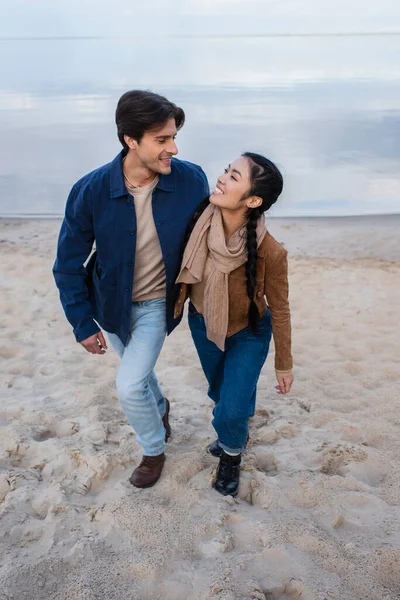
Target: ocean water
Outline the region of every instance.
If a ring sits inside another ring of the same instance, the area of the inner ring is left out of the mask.
[[[162,93],[185,109],[187,121],[177,139],[180,157],[203,165],[212,186],[219,172],[241,152],[247,150],[265,153],[281,167],[285,180],[285,191],[272,213],[277,216],[325,216],[400,213],[400,7],[390,0],[373,1],[283,0],[177,0],[171,3],[160,0],[111,2],[87,0],[51,3],[47,0],[1,0],[0,5],[0,216],[61,216],[70,187],[83,174],[112,159],[121,149],[115,132],[114,113],[119,96],[128,89],[143,88]]]

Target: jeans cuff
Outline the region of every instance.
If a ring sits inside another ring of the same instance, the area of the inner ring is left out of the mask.
[[[244,446],[241,448],[234,448],[230,447],[218,440],[218,443],[221,448],[225,451],[232,454],[240,454],[244,452],[245,446]]]
[[[150,457],[158,456],[165,452],[165,443],[164,446],[160,449],[150,451],[146,451],[143,447],[143,455],[146,456],[152,456]]]

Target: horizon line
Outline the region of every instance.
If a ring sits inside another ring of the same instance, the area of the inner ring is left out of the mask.
[[[387,213],[356,213],[340,215],[331,215],[327,214],[323,215],[269,215],[267,219],[320,219],[324,218],[333,219],[363,218],[372,217],[400,217],[400,212],[389,212]],[[64,213],[13,213],[9,213],[7,214],[0,214],[0,221],[9,220],[24,220],[22,219],[31,220],[60,220],[64,218]]]
[[[328,32],[303,32],[295,33],[285,32],[275,33],[221,34],[160,34],[138,35],[106,36],[86,35],[72,36],[28,36],[0,37],[0,42],[21,41],[97,41],[101,40],[116,41],[143,39],[208,39],[212,38],[219,39],[239,39],[256,38],[260,39],[277,38],[286,38],[291,37],[295,38],[340,37],[357,37],[400,36],[400,29],[388,31],[370,31]]]

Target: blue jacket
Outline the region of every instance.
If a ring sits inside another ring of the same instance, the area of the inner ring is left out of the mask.
[[[128,342],[129,332],[136,245],[136,218],[133,200],[126,190],[122,170],[123,150],[113,161],[86,175],[73,186],[67,201],[65,215],[59,235],[57,254],[53,272],[66,316],[73,328],[76,340],[80,342],[99,331],[99,326],[109,332],[116,333],[124,344]],[[180,322],[180,318],[174,318],[175,282],[179,270],[186,229],[198,205],[210,192],[205,174],[199,166],[173,158],[170,175],[161,175],[152,195],[153,214],[164,260],[166,273],[166,290],[167,334],[171,333]],[[86,262],[95,244],[95,250]]]

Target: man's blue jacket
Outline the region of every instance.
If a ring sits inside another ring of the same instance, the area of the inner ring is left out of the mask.
[[[136,217],[133,199],[126,190],[122,169],[123,150],[113,161],[86,175],[73,186],[67,201],[65,215],[59,235],[57,255],[53,271],[64,311],[73,328],[76,340],[80,342],[99,331],[99,326],[109,332],[116,333],[124,344],[128,342],[134,273],[136,238]],[[166,300],[167,334],[171,333],[182,318],[174,319],[175,281],[179,270],[186,230],[199,203],[209,195],[209,188],[205,174],[199,166],[173,158],[170,175],[161,175],[152,195],[153,216],[159,238],[166,271]]]

